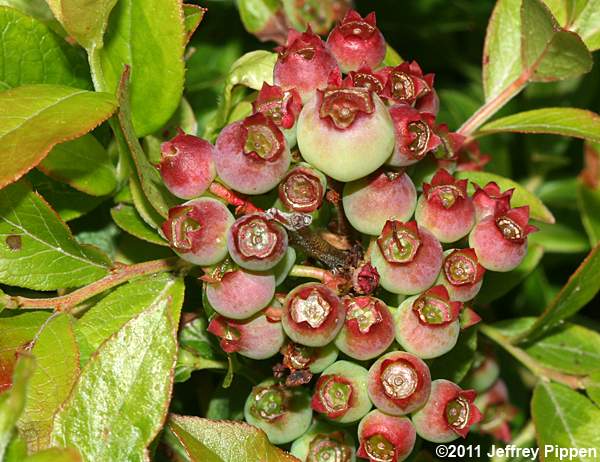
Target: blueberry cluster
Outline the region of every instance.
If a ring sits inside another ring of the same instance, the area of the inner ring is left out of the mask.
[[[358,457],[381,462],[401,462],[411,453],[417,436],[432,442],[448,442],[465,435],[482,417],[475,402],[475,390],[464,390],[450,380],[432,380],[428,360],[447,354],[456,344],[462,328],[477,322],[477,315],[464,305],[480,292],[485,271],[510,271],[520,264],[527,251],[527,234],[533,231],[527,207],[511,208],[511,191],[503,191],[493,182],[468,193],[467,183],[449,172],[481,168],[485,161],[474,144],[435,121],[439,105],[432,74],[424,74],[416,61],[385,67],[386,44],[372,13],[364,18],[350,10],[325,41],[309,30],[303,33],[290,29],[286,46],[279,47],[272,85],[265,83],[254,99],[252,114],[225,126],[214,143],[182,133],[162,145],[161,175],[169,191],[186,202],[171,209],[161,231],[181,258],[204,268],[205,307],[212,312],[208,330],[219,338],[222,350],[259,361],[282,354],[271,376],[255,387],[245,403],[245,420],[264,430],[273,444],[291,444],[291,452],[302,460],[348,462]],[[428,155],[439,167],[430,180],[415,188],[410,169]],[[358,422],[358,445],[347,429]],[[300,281],[308,276],[319,282]]]

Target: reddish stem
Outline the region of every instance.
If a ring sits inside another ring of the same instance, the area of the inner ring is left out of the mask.
[[[242,197],[222,184],[214,181],[209,187],[209,191],[216,196],[226,201],[227,203],[236,207],[236,214],[241,215],[245,214],[262,212],[263,210],[257,207],[248,200]]]

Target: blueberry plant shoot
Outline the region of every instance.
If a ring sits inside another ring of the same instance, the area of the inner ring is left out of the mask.
[[[596,0],[488,0],[399,2],[355,0],[108,0],[0,0],[0,460],[10,462],[314,462],[480,460],[600,461],[600,245],[600,70],[592,66],[600,48],[600,3]]]

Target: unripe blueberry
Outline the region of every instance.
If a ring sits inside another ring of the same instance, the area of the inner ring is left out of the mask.
[[[492,386],[495,383],[499,376],[499,366],[495,358],[489,354],[483,355],[477,353],[473,367],[461,383],[466,387],[475,389],[478,393],[482,393]]]
[[[407,298],[400,306],[395,314],[396,330],[396,340],[405,350],[421,358],[426,359],[438,357],[450,351],[456,344],[460,331],[459,313],[462,307],[462,303],[449,300],[447,290],[440,285],[432,288],[420,295]]]
[[[504,209],[508,209],[510,206],[510,202],[514,189],[512,188],[502,192],[499,186],[494,182],[489,182],[482,188],[475,183],[475,192],[473,195],[472,201],[475,208],[475,213],[476,221],[480,221],[487,216],[494,215],[497,206]]]
[[[202,195],[208,188],[216,176],[216,168],[214,163],[215,149],[208,141],[191,135],[187,135],[181,132],[172,139],[161,144],[161,160],[158,167],[165,185],[173,195],[183,199],[190,199]]]
[[[362,233],[378,236],[380,234],[387,220],[391,218],[404,222],[411,218],[416,205],[416,191],[413,183],[408,175],[404,172],[382,171],[369,176],[346,184],[343,191],[343,204],[345,213],[353,227]]]
[[[408,166],[416,163],[425,157],[427,153],[436,149],[441,143],[441,139],[433,130],[435,119],[433,114],[425,113],[421,113],[416,109],[410,106],[403,104],[398,104],[393,106],[388,110],[393,122],[395,138],[395,146],[392,155],[386,162],[392,166]]]
[[[465,249],[451,249],[444,252],[444,258],[441,271],[436,283],[444,286],[447,290],[451,299],[456,301],[465,302],[474,298],[478,293],[483,283],[483,276],[486,270],[479,264],[477,256],[473,249],[467,248]]]
[[[315,348],[306,346],[291,342],[289,342],[282,348],[283,360],[284,366],[291,370],[309,369],[312,374],[318,374],[334,363],[338,357],[339,351],[332,342],[322,347]]]
[[[387,305],[379,299],[370,296],[348,297],[343,298],[346,315],[344,324],[335,340],[335,344],[342,352],[355,359],[362,360],[367,360],[380,356],[391,344],[395,338],[394,321]]]
[[[480,264],[488,270],[504,272],[511,271],[519,265],[527,253],[527,235],[538,229],[528,224],[529,216],[529,207],[527,206],[509,209],[499,206],[493,215],[486,217],[475,226],[469,236],[469,245],[475,250]]]
[[[357,11],[351,9],[342,20],[329,34],[327,41],[329,48],[339,64],[341,70],[345,73],[358,70],[363,64],[373,68],[378,67],[384,59],[386,51],[386,42],[381,32],[376,26],[375,12],[371,12],[363,19]]]
[[[338,68],[337,62],[322,40],[309,28],[306,32],[300,33],[290,28],[286,45],[276,49],[279,54],[274,69],[274,83],[285,90],[296,89],[305,103],[312,97],[316,89],[322,89],[326,87],[330,73]]]
[[[268,379],[253,388],[245,403],[244,414],[246,422],[264,430],[272,444],[284,444],[292,441],[299,437],[309,428],[312,418],[312,409],[310,405],[310,396],[307,390],[303,387],[288,388],[274,383],[273,379]]]
[[[297,212],[308,213],[316,211],[322,204],[327,184],[326,177],[320,172],[309,165],[304,163],[300,163],[290,170],[279,184],[278,191],[279,198],[285,207],[289,210]]]
[[[369,66],[361,66],[358,70],[349,72],[348,77],[354,87],[358,87],[365,88],[370,91],[376,93],[378,96],[383,97],[385,85],[387,81],[387,76],[381,71],[377,72],[373,71]]]
[[[324,346],[333,340],[343,325],[345,312],[342,302],[336,294],[325,285],[317,283],[307,283],[298,286],[287,295],[284,304],[282,316],[282,325],[287,335],[295,342],[303,345],[315,347]]]
[[[475,222],[475,211],[472,202],[467,193],[467,180],[455,180],[452,175],[443,169],[439,169],[433,177],[431,183],[423,183],[423,193],[419,198],[415,212],[415,218],[420,227],[425,227],[443,243],[454,242],[466,236],[472,228]]]
[[[410,455],[413,450],[416,438],[416,431],[410,420],[406,417],[401,417],[388,415],[378,410],[373,410],[362,419],[358,426],[359,446],[357,455],[362,458],[367,459],[371,462],[399,462],[403,461]]]
[[[395,67],[385,67],[379,72],[385,77],[385,84],[383,92],[384,98],[395,104],[414,106],[420,100],[433,92],[433,85],[434,75],[430,74],[424,75],[420,66],[416,61],[408,62],[406,61]],[[436,114],[432,110],[431,113]]]
[[[371,242],[368,252],[372,265],[377,268],[380,276],[380,284],[387,290],[396,294],[413,295],[424,291],[433,285],[441,269],[443,253],[441,245],[437,239],[427,229],[417,226],[416,222],[403,223],[399,221],[391,220],[386,223],[379,238]]]
[[[283,344],[284,340],[284,336],[280,321],[270,321],[263,311],[248,319],[242,320],[229,319],[222,316],[218,315],[211,319],[207,330],[220,338],[220,347],[227,353],[236,352],[243,356],[256,360],[260,360],[272,357],[279,351]]]
[[[470,427],[481,420],[481,414],[478,408],[473,404],[476,394],[475,390],[463,390],[457,385],[447,380],[439,379],[433,381],[431,385],[431,394],[426,404],[411,417],[418,435],[428,441],[439,443],[446,443],[454,440],[461,436],[466,437]]]
[[[311,403],[313,410],[325,415],[328,419],[340,423],[348,423],[358,421],[371,409],[372,405],[367,392],[367,381],[368,371],[364,368],[348,361],[338,361],[324,370],[316,384]]]
[[[355,444],[351,434],[347,431],[333,426],[328,423],[321,421],[314,421],[308,431],[292,443],[290,450],[291,454],[299,459],[303,462],[353,462],[356,460],[355,455]]]
[[[253,113],[262,113],[274,122],[282,131],[286,139],[288,146],[294,146],[296,143],[296,136],[295,125],[302,107],[302,101],[298,92],[294,89],[290,89],[286,91],[277,86],[272,86],[265,82],[252,105],[253,109]]]
[[[162,226],[162,230],[171,247],[181,258],[194,264],[204,266],[216,264],[227,256],[226,234],[228,230],[234,221],[234,217],[224,204],[218,200],[204,197],[192,200],[170,209],[168,219]]]
[[[206,295],[209,303],[218,313],[228,318],[237,319],[246,319],[267,306],[273,298],[276,284],[274,275],[267,273],[257,273],[238,269],[224,274],[220,281],[206,283]]]
[[[228,187],[245,194],[263,194],[274,188],[284,176],[289,167],[291,160],[290,151],[283,134],[274,122],[261,113],[256,113],[241,121],[235,122],[225,127],[221,132],[216,142],[216,148],[215,163],[219,177]]]
[[[371,173],[381,166],[389,157],[394,147],[394,129],[388,110],[377,95],[364,88],[353,87],[348,79],[342,83],[340,78],[332,75],[332,84],[325,90],[317,92],[316,96],[306,103],[301,112],[297,128],[298,147],[305,160],[326,174],[339,181],[352,181]]]
[[[284,256],[288,246],[288,236],[283,226],[268,218],[262,213],[243,215],[231,226],[227,235],[227,246],[232,259],[243,268],[258,271],[263,271],[273,268]]]
[[[428,366],[418,357],[408,352],[396,351],[381,356],[369,369],[368,384],[368,393],[373,403],[379,410],[392,415],[403,415],[413,412],[424,404],[429,397],[431,385],[431,376]]]

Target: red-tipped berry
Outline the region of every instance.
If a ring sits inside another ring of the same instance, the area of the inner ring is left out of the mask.
[[[276,85],[272,86],[265,82],[252,105],[254,113],[262,113],[270,119],[281,129],[289,129],[294,126],[302,107],[302,102],[300,96],[296,90],[292,89],[285,91]]]
[[[464,249],[451,249],[445,252],[441,271],[436,282],[443,285],[447,290],[452,300],[463,302],[469,301],[475,297],[479,291],[483,283],[483,276],[486,270],[479,263],[476,253],[473,249],[468,248]]]
[[[367,459],[371,462],[399,462],[403,461],[410,455],[413,450],[416,438],[416,431],[410,420],[406,417],[401,417],[388,415],[378,410],[373,410],[362,419],[358,426],[359,446],[357,455],[362,458]]]
[[[414,164],[424,158],[428,152],[435,150],[441,143],[441,139],[434,133],[433,128],[435,116],[428,113],[421,113],[410,106],[401,104],[390,107],[389,112],[393,121],[395,137],[395,146],[392,156],[388,159],[387,164],[394,166],[406,166]]]
[[[278,190],[279,198],[287,209],[296,212],[308,213],[316,211],[322,204],[327,184],[325,176],[320,172],[307,164],[302,163],[297,165],[289,171],[279,185]]]
[[[404,62],[395,67],[387,67],[381,70],[381,74],[385,77],[386,81],[383,93],[384,97],[394,104],[407,105],[413,106],[415,103],[433,92],[433,82],[434,78],[433,74],[424,75],[419,65],[415,60],[411,62]],[[434,108],[430,102],[424,105]],[[438,111],[427,111],[423,110],[422,112],[430,112],[434,114]]]
[[[476,221],[480,221],[487,216],[494,215],[496,208],[506,209],[510,208],[510,202],[514,189],[509,189],[504,192],[501,191],[499,186],[494,182],[488,182],[482,189],[479,185],[475,184],[475,192],[473,195],[472,201],[475,208],[475,213]]]

